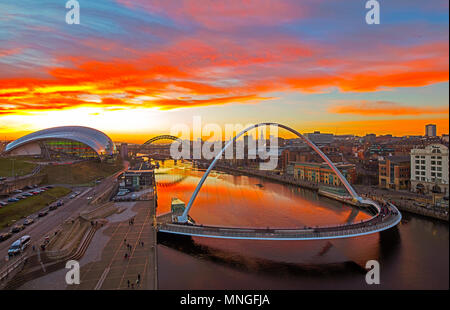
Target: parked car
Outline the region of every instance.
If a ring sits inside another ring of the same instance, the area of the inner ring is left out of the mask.
[[[3,201],[0,201],[0,206],[3,206],[1,207],[8,205],[8,203]]]
[[[0,177],[0,181],[2,181],[6,180],[6,177]]]
[[[117,194],[117,196],[125,196],[128,192],[123,191],[119,191]]]
[[[13,193],[22,193],[22,190],[18,189],[16,190],[14,190]]]
[[[34,219],[30,218],[27,218],[26,220],[25,218],[24,225],[28,225],[26,226],[33,224],[34,223]]]
[[[16,196],[15,198],[21,200],[27,198],[27,197],[23,195],[18,195],[20,196]]]
[[[13,235],[9,232],[4,233],[0,234],[0,242],[8,239]]]
[[[20,200],[15,198],[14,198],[10,198],[6,201],[11,202],[16,202]]]
[[[38,217],[43,217],[47,215],[48,214],[48,210],[42,210],[44,211],[40,211],[38,214]]]
[[[25,193],[21,195],[27,197],[29,197],[33,196],[33,194],[28,192]]]
[[[8,255],[11,256],[17,255],[23,252],[30,243],[31,241],[31,237],[27,235],[25,235],[20,238],[13,243],[8,251]]]
[[[57,209],[59,207],[55,204],[54,204],[49,207],[49,211],[52,211]]]
[[[62,200],[58,200],[60,201],[57,201],[56,205],[58,206],[56,207],[59,207],[65,204],[64,203]]]
[[[17,233],[23,230],[26,227],[23,225],[16,225],[11,228],[11,233]]]

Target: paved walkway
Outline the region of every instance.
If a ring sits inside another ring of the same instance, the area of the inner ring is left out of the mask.
[[[81,267],[80,274],[81,284],[68,287],[68,289],[80,289],[85,290],[100,289],[104,290],[119,289],[156,289],[157,278],[156,265],[156,233],[152,225],[154,220],[155,211],[153,201],[139,201],[132,207],[132,211],[136,213],[134,217],[134,224],[129,225],[129,219],[122,221],[108,224],[103,233],[110,238],[103,249],[98,249],[101,253],[101,260],[89,263]],[[140,284],[137,283],[138,275],[140,275]],[[127,244],[131,245],[131,249],[127,249]],[[130,287],[128,287],[128,281],[130,281]],[[124,258],[127,252],[128,257]]]

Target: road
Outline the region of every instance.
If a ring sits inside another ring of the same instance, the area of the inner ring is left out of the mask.
[[[118,175],[124,171],[122,170],[107,178],[94,187],[87,188],[79,194],[76,198],[69,199],[70,194],[61,200],[65,201],[64,205],[53,211],[50,211],[47,216],[40,218],[36,218],[34,223],[19,233],[14,234],[11,238],[0,243],[0,271],[6,263],[7,251],[12,243],[23,235],[30,235],[32,240],[31,244],[36,244],[39,240],[47,235],[69,218],[78,216],[80,212],[86,210],[90,207],[88,197],[102,193],[113,185]],[[23,222],[23,220],[17,221],[17,225]],[[37,217],[37,213],[31,216],[33,218]],[[18,259],[18,257],[14,257],[13,259]]]

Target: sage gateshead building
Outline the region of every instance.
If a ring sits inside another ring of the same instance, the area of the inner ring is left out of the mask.
[[[101,160],[115,156],[117,154],[116,147],[112,140],[104,133],[98,130],[92,128],[79,126],[63,126],[40,130],[24,136],[8,144],[4,151],[7,155],[14,156],[38,156],[49,159],[99,159]]]

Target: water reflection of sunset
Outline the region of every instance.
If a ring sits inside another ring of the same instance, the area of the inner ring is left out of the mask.
[[[196,222],[207,225],[246,227],[297,227],[323,225],[344,224],[354,209],[349,206],[321,197],[311,191],[266,181],[251,177],[216,173],[208,177],[197,198],[191,210],[190,214]],[[193,169],[173,169],[171,173],[156,176],[157,182],[165,185],[158,186],[158,213],[170,212],[170,199],[175,196],[187,203],[204,172]],[[359,221],[369,218],[369,215],[360,211],[352,221]],[[183,176],[182,181],[170,185],[170,179],[176,180]],[[255,185],[259,183],[263,184],[262,188]]]

